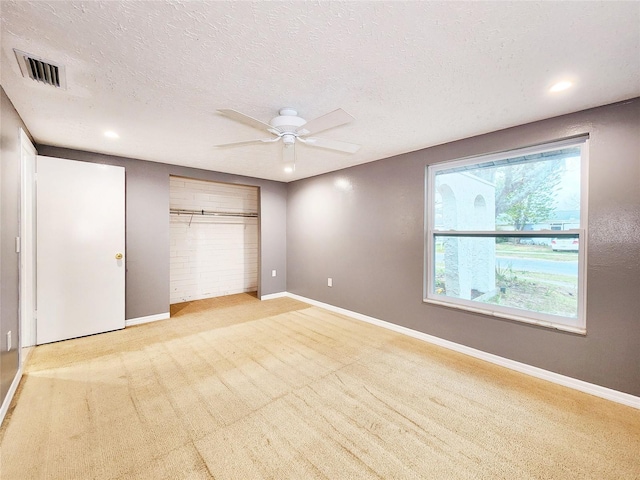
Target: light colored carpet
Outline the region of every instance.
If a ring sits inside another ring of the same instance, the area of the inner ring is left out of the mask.
[[[0,434],[0,477],[4,480],[51,479],[371,479],[640,479],[640,411],[561,387],[286,298],[261,302],[248,294],[228,297],[174,306],[172,319],[105,334],[37,347]]]

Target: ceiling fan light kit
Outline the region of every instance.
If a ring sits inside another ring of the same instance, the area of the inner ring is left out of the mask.
[[[244,141],[219,145],[215,147],[232,147],[252,144],[271,143],[282,139],[283,145],[283,160],[285,164],[285,170],[292,172],[295,168],[295,144],[299,141],[309,146],[328,149],[351,154],[357,152],[361,145],[334,140],[306,136],[343,125],[354,120],[352,116],[340,108],[308,122],[303,118],[298,116],[298,112],[294,108],[286,107],[279,110],[279,115],[271,119],[268,124],[232,109],[219,109],[218,113],[257,129],[271,133],[274,137]]]

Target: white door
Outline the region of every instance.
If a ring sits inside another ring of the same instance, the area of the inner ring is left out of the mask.
[[[125,173],[122,167],[104,165],[38,156],[37,165],[37,344],[46,343],[124,328],[125,282],[124,249],[125,245]]]

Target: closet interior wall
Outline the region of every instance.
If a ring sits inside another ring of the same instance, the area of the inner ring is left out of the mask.
[[[259,192],[257,187],[221,183],[171,176],[170,181],[170,304],[239,293],[258,291],[258,242],[258,204]]]

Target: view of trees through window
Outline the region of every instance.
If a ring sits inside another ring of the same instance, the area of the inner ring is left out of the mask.
[[[430,168],[430,183],[433,193],[431,201],[432,237],[430,255],[433,269],[429,293],[436,296],[481,303],[571,319],[577,319],[579,310],[579,292],[578,269],[580,244],[581,162],[581,144],[560,148],[497,159],[456,162],[450,166],[443,164]]]

